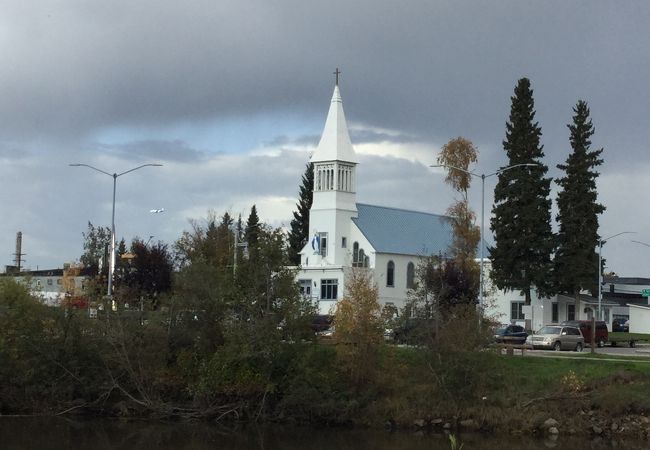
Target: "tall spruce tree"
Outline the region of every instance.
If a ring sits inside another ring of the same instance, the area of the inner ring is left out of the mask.
[[[296,265],[300,264],[300,255],[299,253],[307,242],[309,235],[309,213],[313,199],[313,187],[314,183],[313,164],[307,164],[305,172],[302,177],[302,183],[299,189],[299,199],[296,205],[297,210],[293,212],[293,219],[290,224],[291,228],[289,235],[289,257],[291,262]]]
[[[534,120],[535,115],[533,93],[528,78],[522,78],[518,82],[511,100],[511,112],[506,127],[506,138],[502,143],[508,157],[508,166],[523,164],[537,164],[537,166],[524,166],[502,171],[498,176],[498,180],[494,193],[495,204],[492,211],[491,228],[494,234],[495,245],[490,250],[492,262],[492,279],[501,290],[519,290],[525,297],[527,306],[531,300],[531,290],[534,286],[542,296],[548,296],[553,293],[552,268],[551,255],[554,248],[554,238],[551,227],[551,201],[549,197],[551,179],[544,177],[549,168],[540,163],[544,156],[543,147],[540,143],[541,129]]]
[[[598,215],[605,211],[605,207],[597,202],[596,178],[600,175],[595,169],[604,162],[600,157],[602,149],[590,151],[590,137],[595,133],[587,103],[580,99],[574,109],[573,123],[568,125],[570,132],[570,143],[572,151],[565,163],[556,166],[566,174],[556,181],[560,188],[557,199],[558,211],[557,219],[559,227],[557,238],[557,248],[554,261],[557,287],[558,291],[572,295],[576,295],[583,289],[597,290],[598,256],[595,250],[599,240],[598,229]]]
[[[257,246],[259,237],[260,226],[259,219],[256,208],[256,205],[253,205],[246,224],[245,231],[245,239],[248,245],[249,253],[254,252]]]

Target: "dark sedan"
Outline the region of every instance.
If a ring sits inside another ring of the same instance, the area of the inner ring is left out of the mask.
[[[522,326],[516,325],[504,325],[496,330],[494,336],[495,342],[500,343],[516,345],[520,345],[525,343],[528,335]]]

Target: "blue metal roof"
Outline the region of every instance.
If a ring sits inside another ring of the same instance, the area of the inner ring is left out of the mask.
[[[377,252],[426,256],[434,254],[446,253],[452,240],[452,229],[449,217],[435,214],[362,204],[357,204],[358,216],[352,220]]]

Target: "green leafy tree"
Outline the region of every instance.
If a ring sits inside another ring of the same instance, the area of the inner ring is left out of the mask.
[[[160,295],[171,290],[173,262],[167,245],[160,241],[154,244],[147,244],[136,237],[131,244],[129,260],[124,262],[126,266],[117,289],[123,289],[127,300],[146,299],[149,307],[153,310],[157,309]]]
[[[230,230],[232,219],[226,212],[219,223],[215,212],[210,211],[205,221],[190,221],[192,229],[184,231],[181,236],[174,244],[174,257],[177,267],[182,268],[194,263],[203,262],[213,266],[223,268],[232,263],[231,257],[232,237]]]
[[[557,248],[554,259],[557,287],[560,292],[575,295],[583,289],[597,290],[598,256],[595,250],[599,242],[598,227],[598,215],[605,211],[605,207],[597,202],[596,179],[599,175],[596,168],[604,162],[600,157],[602,149],[591,151],[591,136],[595,133],[587,103],[580,99],[574,109],[573,123],[568,125],[572,150],[565,163],[556,166],[564,172],[564,177],[557,180],[560,190],[557,198],[558,212],[557,219],[559,227],[557,238]]]
[[[491,276],[496,286],[505,290],[519,290],[525,297],[526,305],[531,303],[531,290],[534,286],[541,295],[553,295],[551,254],[554,248],[554,238],[551,228],[551,201],[549,197],[551,179],[544,176],[549,169],[540,162],[544,156],[543,147],[540,143],[541,129],[534,119],[535,113],[532,87],[528,78],[523,78],[518,81],[512,98],[511,111],[506,127],[506,139],[502,142],[508,158],[508,166],[523,164],[536,164],[536,166],[523,166],[503,171],[498,176],[498,180],[494,193],[495,203],[491,223],[495,244],[490,250],[492,265]]]
[[[84,268],[90,268],[92,272],[96,273],[99,271],[100,261],[102,261],[102,272],[107,274],[108,262],[107,255],[111,240],[111,231],[110,227],[95,226],[89,221],[87,231],[82,233],[84,241],[83,246],[84,251],[80,258],[80,262]]]
[[[93,345],[90,324],[84,324],[79,314],[71,307],[52,308],[45,305],[31,295],[26,287],[7,278],[0,278],[0,413],[31,412],[42,414],[55,408],[59,411],[66,410],[81,398],[91,398],[94,390],[101,384],[101,370],[97,356],[99,352]]]
[[[302,183],[299,189],[299,199],[296,205],[297,210],[293,212],[293,218],[290,224],[291,228],[289,235],[289,257],[292,264],[296,265],[300,264],[300,252],[307,242],[309,235],[309,214],[313,199],[313,187],[314,183],[313,164],[307,164],[305,172],[302,177]]]

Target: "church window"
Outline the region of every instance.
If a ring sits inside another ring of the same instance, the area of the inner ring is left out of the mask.
[[[321,279],[321,299],[326,300],[337,300],[338,281],[337,279]]]
[[[347,239],[346,237],[342,237],[342,241],[341,246],[343,248],[347,248]]]
[[[363,267],[368,268],[369,266],[369,258],[368,256],[364,256],[363,263]]]
[[[312,280],[310,279],[300,279],[299,282],[299,288],[300,294],[304,297],[311,297],[311,286]]]
[[[365,253],[363,249],[360,249],[359,252],[359,258],[357,263],[357,267],[363,267],[363,265],[365,258]]]
[[[575,305],[573,304],[568,304],[567,307],[567,320],[575,320]]]
[[[515,301],[511,301],[511,320],[521,320],[525,319],[525,318],[523,310],[524,302]]]
[[[359,246],[358,242],[354,242],[353,245],[353,254],[352,265],[353,267],[357,267],[357,264],[359,260]]]
[[[322,257],[326,257],[327,255],[327,247],[328,233],[319,233],[320,246],[319,250]]]
[[[389,261],[387,265],[387,269],[386,284],[389,287],[394,287],[394,279],[395,265],[393,261]]]
[[[409,289],[413,289],[415,286],[415,268],[413,262],[409,262],[407,265],[407,274],[406,287]]]

